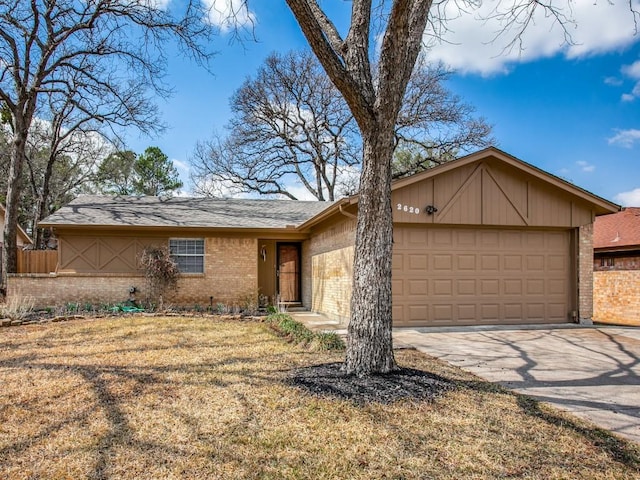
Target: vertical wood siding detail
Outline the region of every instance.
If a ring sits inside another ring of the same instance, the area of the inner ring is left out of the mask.
[[[498,162],[485,161],[455,169],[417,183],[408,185],[393,192],[392,196],[394,219],[396,223],[499,226],[527,227],[557,227],[568,228],[581,226],[592,222],[592,212],[586,203],[515,168]],[[429,215],[425,208],[430,204],[438,211]]]

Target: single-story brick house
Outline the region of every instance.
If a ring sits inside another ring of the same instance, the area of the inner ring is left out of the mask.
[[[634,207],[628,207],[617,213],[602,216],[597,218],[594,224],[594,319],[600,322],[633,325],[640,325],[640,208]]]
[[[593,253],[592,226],[596,216],[618,211],[620,207],[494,148],[489,148],[393,183],[392,197],[394,224],[393,283],[393,313],[395,325],[410,326],[538,323],[561,323],[592,318]],[[280,298],[345,322],[349,317],[357,196],[330,203],[279,200],[80,197],[45,220],[41,225],[53,228],[59,240],[58,271],[49,275],[16,275],[9,280],[9,295],[33,295],[39,303],[116,301],[126,298],[130,286],[143,287],[144,283],[135,261],[144,246],[150,244],[169,245],[183,271],[174,303],[207,305],[211,302],[236,302],[248,294]]]

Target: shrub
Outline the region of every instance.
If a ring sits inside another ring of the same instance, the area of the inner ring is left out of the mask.
[[[168,288],[174,288],[177,284],[179,273],[177,265],[173,260],[167,247],[148,246],[144,248],[140,257],[140,265],[144,272],[147,282],[147,303],[150,304],[154,303],[160,305],[162,304],[162,297]]]
[[[285,313],[273,313],[266,318],[273,328],[296,343],[308,346],[313,350],[334,351],[341,351],[345,349],[345,344],[341,337],[333,332],[327,332],[315,333],[310,330],[300,322],[296,321],[289,315]]]

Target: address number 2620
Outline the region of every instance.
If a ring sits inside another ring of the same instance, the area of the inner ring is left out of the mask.
[[[420,213],[420,209],[417,207],[406,205],[399,203],[397,205],[397,210],[409,213],[418,214]]]

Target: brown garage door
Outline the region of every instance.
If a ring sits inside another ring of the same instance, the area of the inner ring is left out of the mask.
[[[567,323],[572,308],[571,281],[570,231],[501,230],[493,229],[396,226],[394,232],[393,277],[393,317],[395,326],[418,326],[541,323]]]

